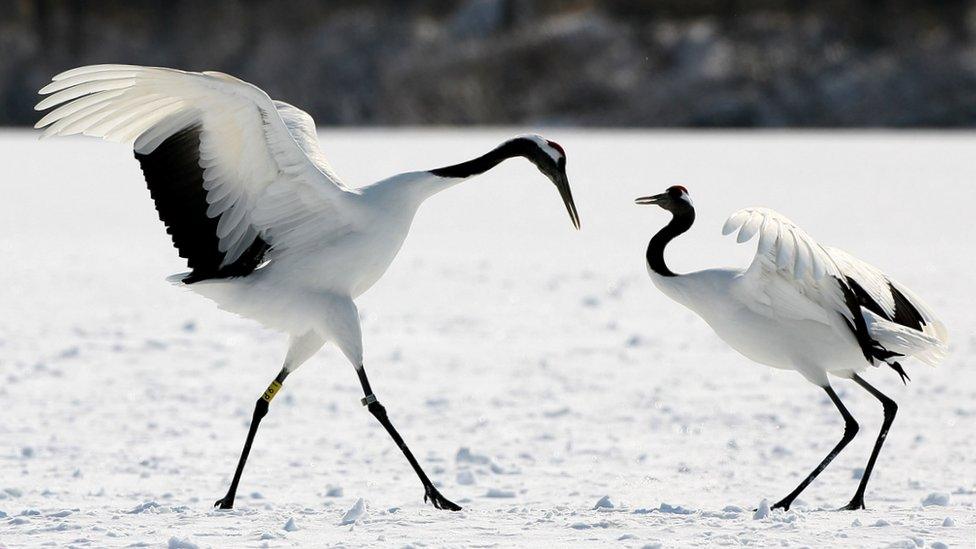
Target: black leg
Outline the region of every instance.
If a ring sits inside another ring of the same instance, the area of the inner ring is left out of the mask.
[[[859,429],[858,424],[831,387],[827,385],[824,389],[843,417],[845,421],[845,428],[843,436],[841,440],[812,472],[787,496],[772,506],[772,509],[780,509],[788,510],[795,499],[828,465],[855,436]]]
[[[365,396],[362,402],[376,419],[380,422],[403,453],[416,473],[423,485],[425,490],[424,501],[430,501],[436,508],[454,511],[458,511],[462,508],[440,494],[421,467],[404,441],[390,421],[385,409],[378,401],[372,391],[364,369],[361,365],[357,370]]]
[[[884,417],[881,429],[855,494],[850,502],[841,510],[856,510],[865,508],[864,499],[865,490],[876,461],[897,411],[897,403],[869,384],[858,375],[854,375],[853,380],[859,385],[865,389],[881,402],[883,406]]]
[[[281,387],[284,380],[289,373],[283,368],[276,378],[269,386],[261,397],[257,400],[247,436],[233,479],[226,495],[215,502],[214,507],[222,509],[232,509],[234,502],[239,482],[255,436],[261,421],[268,411],[270,402]]]

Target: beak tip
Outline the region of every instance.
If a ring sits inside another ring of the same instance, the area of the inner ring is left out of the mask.
[[[637,205],[656,205],[660,204],[660,200],[665,197],[663,195],[656,195],[652,196],[638,197],[633,201]]]

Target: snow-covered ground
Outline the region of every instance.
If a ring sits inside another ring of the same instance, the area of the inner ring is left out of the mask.
[[[421,486],[396,447],[361,405],[355,370],[328,347],[289,379],[262,425],[233,512],[210,508],[227,488],[255,400],[280,367],[285,337],[228,314],[162,279],[184,268],[157,219],[131,153],[119,146],[79,138],[37,142],[29,131],[0,133],[0,255],[0,546],[93,546],[246,547],[338,544],[347,546],[686,545],[973,547],[976,536],[976,388],[973,277],[976,134],[579,132],[553,129],[547,136],[564,144],[584,230],[574,232],[554,189],[528,164],[517,161],[433,198],[422,208],[406,245],[384,279],[362,298],[367,370],[391,417],[445,495],[466,508],[455,514],[424,505]],[[868,377],[901,406],[867,493],[867,511],[835,512],[852,494],[881,422],[880,404],[848,381],[834,384],[863,427],[858,437],[789,511],[754,520],[752,509],[783,496],[840,440],[842,421],[824,394],[794,373],[768,370],[734,354],[694,315],[660,295],[646,278],[642,255],[647,240],[668,218],[658,209],[633,206],[633,197],[660,192],[672,183],[688,186],[698,208],[698,224],[668,252],[675,270],[747,264],[753,250],[719,234],[726,215],[742,206],[767,205],[788,215],[818,238],[878,265],[917,291],[944,317],[953,338],[951,357],[936,370],[912,362],[907,388],[890,369],[870,371]],[[480,154],[511,131],[325,131],[321,139],[337,171],[353,186],[408,169],[434,167]]]

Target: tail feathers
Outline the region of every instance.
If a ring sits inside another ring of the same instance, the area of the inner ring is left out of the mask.
[[[868,310],[861,309],[871,337],[881,345],[886,350],[900,355],[911,356],[931,366],[935,366],[947,355],[948,347],[944,340],[936,335],[932,335],[888,321]]]
[[[923,330],[926,334],[938,339],[946,347],[949,339],[948,331],[943,322],[937,318],[935,314],[928,305],[908,288],[894,281],[889,280],[893,288],[898,290],[922,316],[925,323]]]

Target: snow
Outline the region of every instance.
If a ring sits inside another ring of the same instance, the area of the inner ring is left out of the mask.
[[[927,495],[922,501],[922,506],[948,506],[950,499],[949,493],[939,492],[934,492]]]
[[[355,503],[344,515],[339,525],[347,525],[356,523],[366,515],[366,506],[363,498],[359,498]],[[289,523],[294,527],[294,522]],[[286,524],[286,530],[288,529]]]
[[[615,506],[609,496],[602,496],[596,503],[592,509],[613,509]]]
[[[753,515],[753,520],[761,520],[767,518],[771,512],[769,503],[767,499],[763,499],[757,508]]]
[[[180,539],[174,536],[169,539],[168,544],[168,549],[199,549],[199,545],[196,544],[186,539]]]
[[[6,161],[0,204],[0,400],[4,405],[0,465],[0,544],[14,548],[40,545],[240,547],[343,544],[348,546],[573,545],[657,546],[712,545],[880,547],[890,545],[971,546],[976,522],[976,446],[971,427],[976,412],[976,310],[971,306],[975,136],[965,133],[771,133],[581,132],[555,129],[543,133],[564,145],[584,230],[574,232],[554,190],[531,166],[518,161],[435,197],[420,210],[412,233],[386,277],[361,299],[367,366],[374,390],[435,484],[465,510],[451,514],[424,504],[422,486],[383,429],[359,404],[361,393],[354,371],[334,349],[325,349],[289,378],[258,433],[234,511],[211,509],[230,482],[255,401],[280,367],[286,339],[164,282],[165,275],[185,270],[155,216],[134,158],[119,146],[80,138],[37,142],[33,131],[0,132],[0,152]],[[661,191],[673,183],[687,186],[698,209],[698,223],[668,254],[675,271],[746,263],[753,249],[720,236],[721,224],[732,210],[768,205],[791,217],[817,238],[875,263],[915,290],[941,313],[951,332],[953,352],[937,369],[906,363],[912,382],[905,386],[887,369],[868,372],[868,379],[898,402],[899,411],[866,493],[866,511],[837,512],[852,496],[881,422],[880,404],[850,382],[836,381],[835,388],[862,426],[859,435],[787,512],[752,521],[757,501],[782,499],[839,440],[844,425],[827,397],[795,373],[769,370],[737,356],[689,312],[660,295],[646,278],[642,257],[648,237],[667,221],[662,211],[632,205],[633,198]],[[448,164],[480,153],[522,129],[507,131],[323,131],[323,146],[338,173],[354,186],[405,170]],[[344,526],[344,515],[360,503],[370,511]],[[932,494],[952,494],[940,505],[921,505]],[[592,509],[606,495],[615,507]]]

